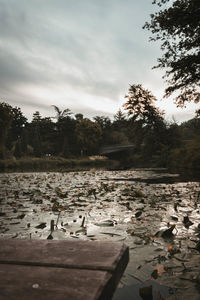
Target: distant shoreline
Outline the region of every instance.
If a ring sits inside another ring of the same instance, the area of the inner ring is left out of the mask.
[[[102,169],[106,168],[107,169],[112,169],[116,167],[117,162],[106,158],[91,157],[75,158],[65,158],[57,157],[45,158],[47,157],[41,158],[32,158],[28,157],[26,158],[14,159],[0,160],[0,173],[9,172],[43,172],[41,171],[50,172],[59,172],[80,171],[89,170],[93,168]]]

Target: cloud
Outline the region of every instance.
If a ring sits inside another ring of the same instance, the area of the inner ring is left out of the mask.
[[[152,10],[151,0],[134,1],[130,0],[76,0],[28,0],[0,0],[1,9],[0,14],[0,82],[1,96],[11,103],[16,103],[29,114],[37,107],[49,113],[49,105],[54,104],[63,107],[71,107],[79,112],[83,111],[89,115],[95,113],[95,109],[100,112],[104,112],[109,115],[118,109],[120,104],[124,101],[124,96],[128,89],[130,83],[142,83],[146,88],[151,88],[152,92],[160,96],[162,87],[164,87],[160,72],[152,71],[151,67],[156,63],[156,59],[159,55],[158,46],[148,43],[148,33],[141,29]]]

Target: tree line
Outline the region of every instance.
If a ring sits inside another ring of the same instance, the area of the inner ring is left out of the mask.
[[[53,104],[52,108],[55,112],[55,118],[46,117],[42,117],[37,110],[29,123],[19,107],[13,107],[5,102],[0,102],[0,158],[3,159],[27,157],[42,157],[46,156],[57,157],[72,158],[99,154],[101,147],[107,145],[117,145],[134,144],[134,148],[127,150],[126,155],[118,156],[126,165],[145,166],[168,166],[174,161],[181,165],[187,154],[194,167],[200,158],[197,150],[200,144],[200,119],[198,113],[193,119],[179,125],[175,122],[168,123],[164,117],[164,112],[160,111],[155,105],[156,99],[154,95],[140,84],[132,84],[125,97],[126,101],[123,106],[114,116],[113,120],[106,116],[95,116],[92,120],[83,116],[81,113],[75,115],[68,109],[61,110]]]

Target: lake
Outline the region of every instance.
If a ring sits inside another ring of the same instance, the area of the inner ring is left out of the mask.
[[[200,247],[198,243],[200,239],[200,178],[196,175],[169,173],[163,169],[137,169],[121,171],[108,171],[94,170],[82,172],[50,173],[0,173],[0,238],[53,239],[72,239],[122,241],[128,245],[130,250],[130,261],[113,299],[147,299],[143,294],[148,293],[152,295],[152,299],[188,299],[189,295],[193,295],[193,300],[200,298],[198,287],[200,283],[199,267],[200,263]],[[54,221],[54,231],[50,230],[50,223]]]

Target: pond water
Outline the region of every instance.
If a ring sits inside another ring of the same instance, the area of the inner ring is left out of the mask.
[[[188,299],[192,294],[193,300],[200,299],[200,241],[200,181],[197,176],[193,179],[180,176],[176,174],[168,173],[162,169],[138,169],[125,171],[96,171],[57,173],[8,173],[0,174],[0,238],[53,239],[72,239],[120,241],[126,243],[130,250],[130,261],[113,298],[117,300],[122,299]],[[54,230],[50,231],[50,224],[54,220]]]

